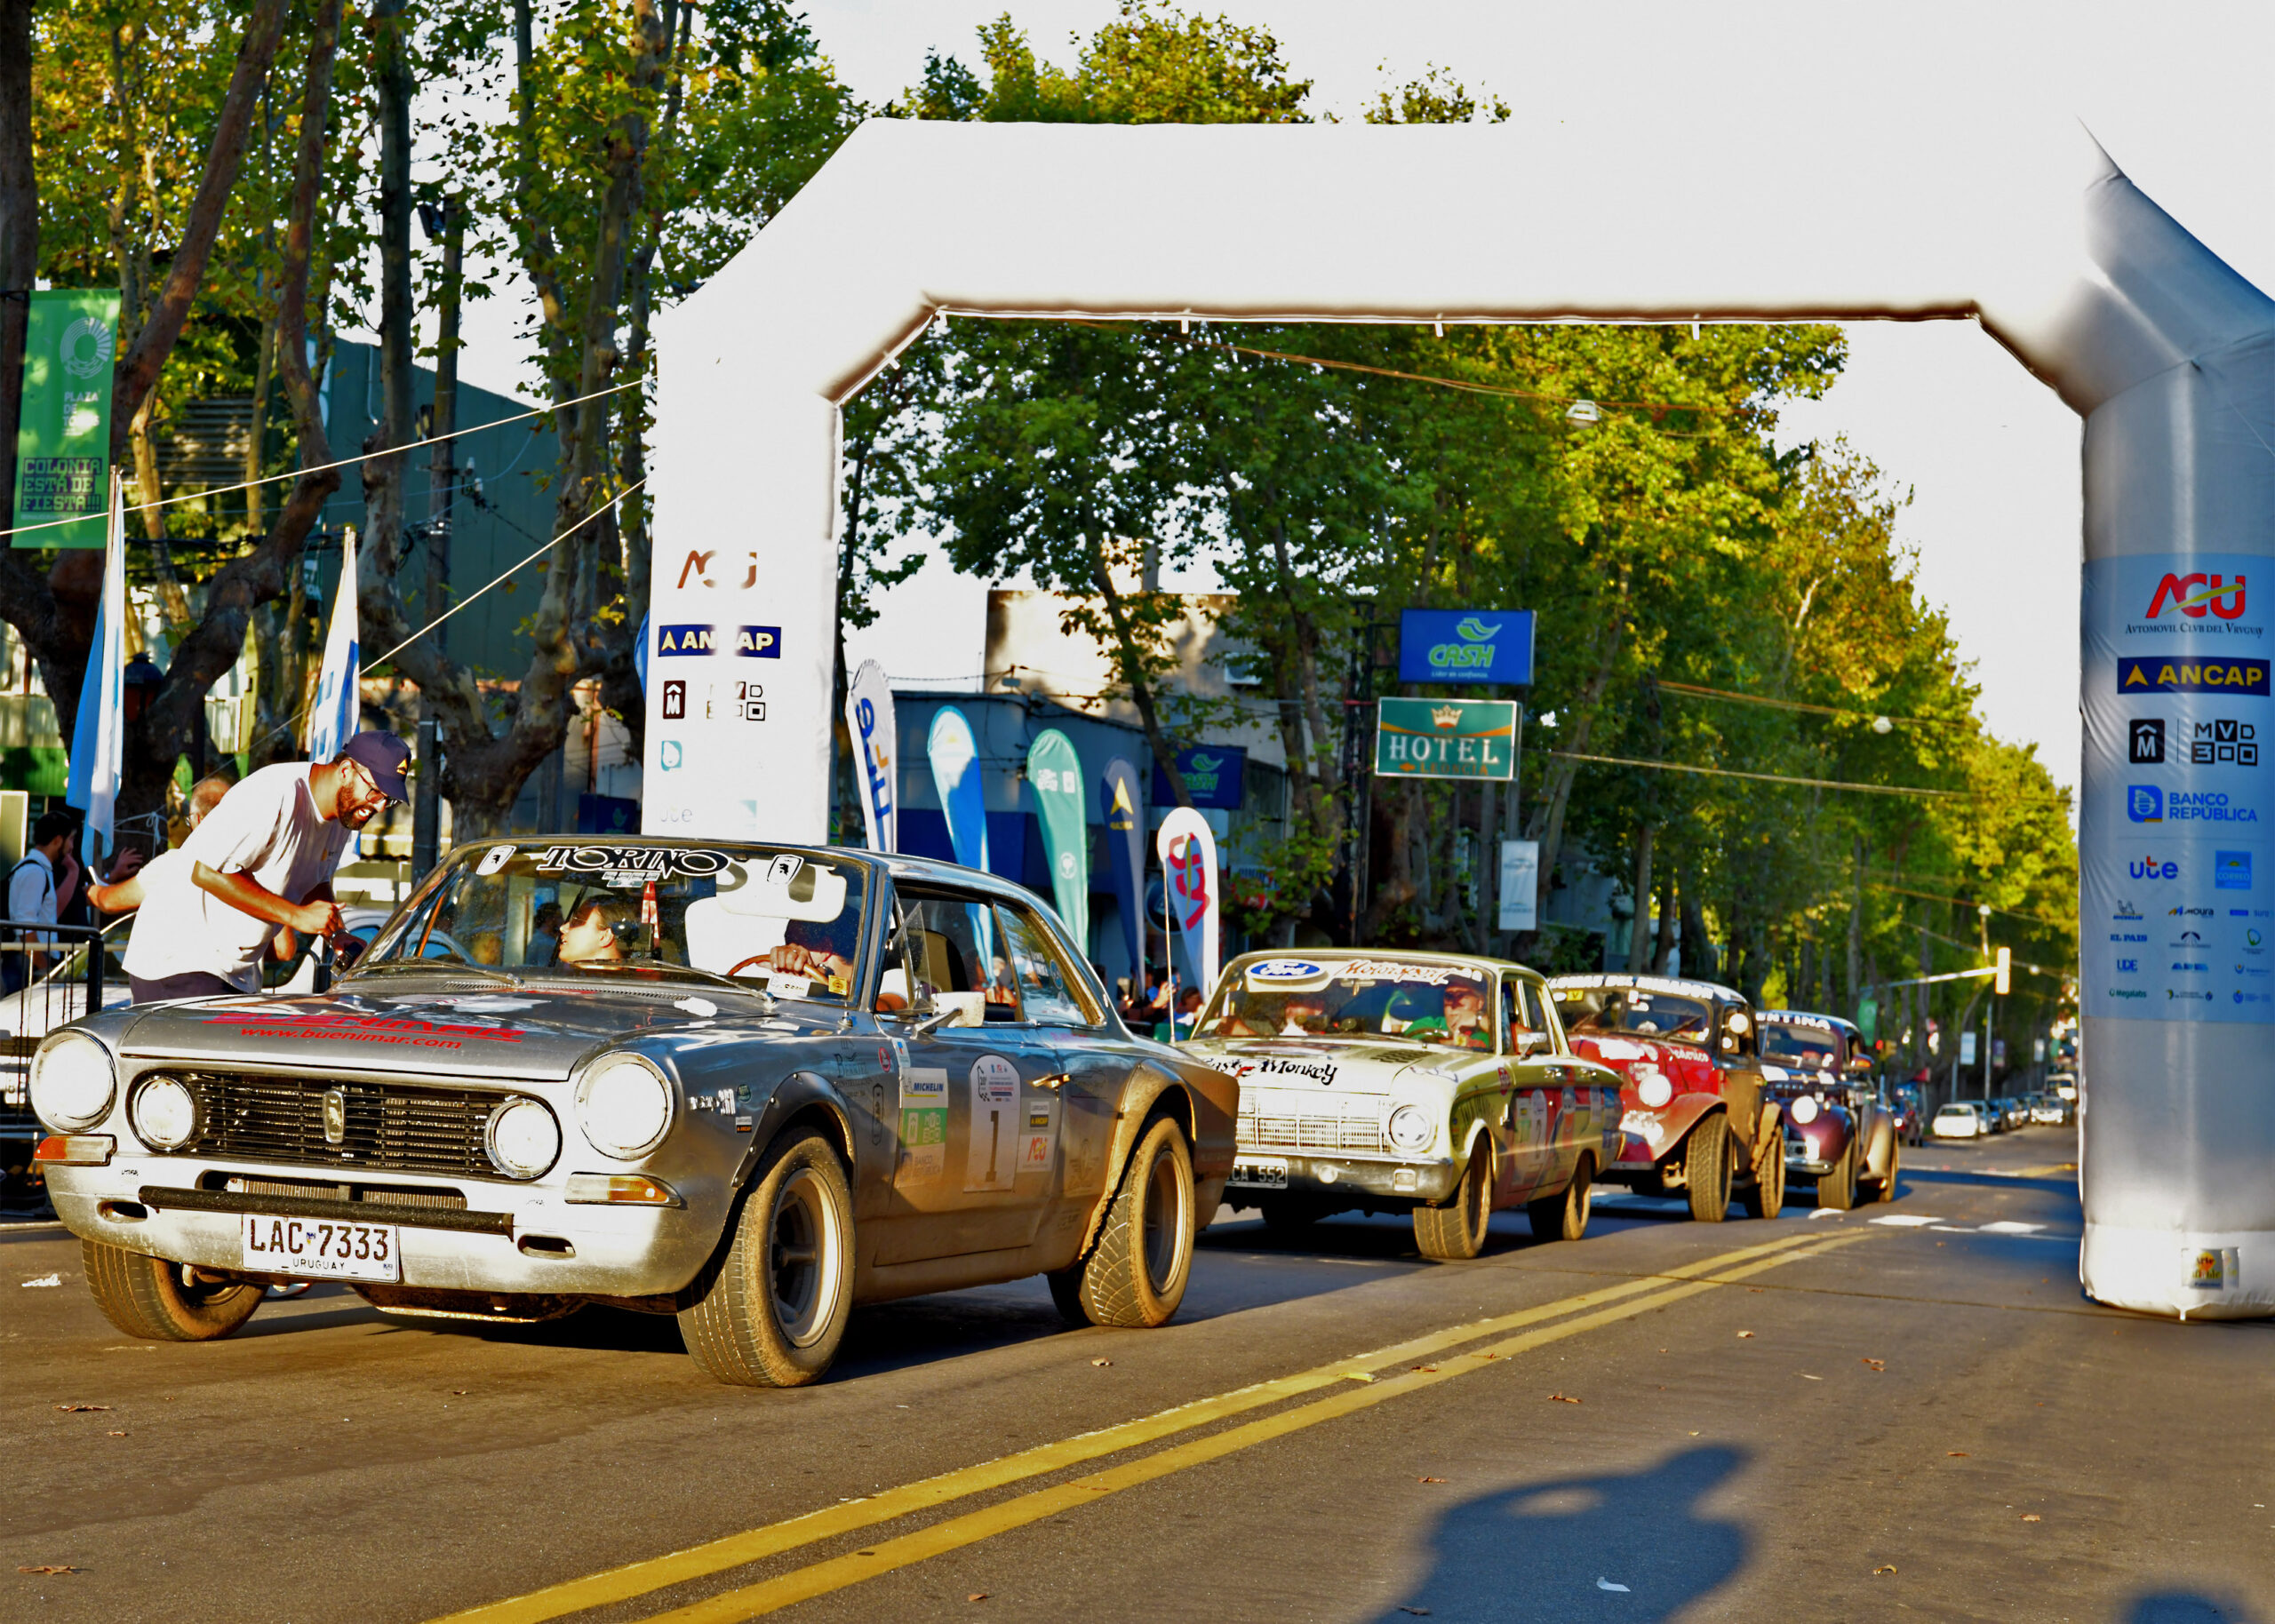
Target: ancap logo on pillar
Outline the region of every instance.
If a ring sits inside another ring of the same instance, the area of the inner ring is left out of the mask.
[[[2186,692],[2212,692],[2264,697],[2270,695],[2270,663],[2264,660],[2141,657],[2125,657],[2119,660],[2117,689],[2119,693]]]
[[[659,628],[658,655],[661,657],[731,655],[746,657],[779,658],[781,640],[779,626],[743,625],[730,629],[701,625],[667,625]]]

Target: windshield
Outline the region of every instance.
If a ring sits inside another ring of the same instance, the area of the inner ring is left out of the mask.
[[[1682,1039],[1703,1044],[1710,1040],[1712,1007],[1706,1000],[1637,988],[1557,985],[1553,993],[1569,1036],[1630,1035]]]
[[[1197,1027],[1197,1035],[1212,1037],[1396,1036],[1413,1041],[1486,1051],[1492,1051],[1492,976],[1483,968],[1381,957],[1321,958],[1254,960],[1225,977]]]
[[[640,970],[730,978],[778,996],[842,1001],[854,984],[865,931],[866,867],[804,852],[757,847],[697,848],[553,841],[475,848],[455,859],[439,886],[382,935],[365,962],[373,966],[423,960],[557,976],[601,977]]]
[[[1840,1039],[1830,1027],[1784,1020],[1766,1019],[1760,1024],[1760,1053],[1763,1057],[1802,1070],[1820,1070],[1836,1067],[1840,1062]]]

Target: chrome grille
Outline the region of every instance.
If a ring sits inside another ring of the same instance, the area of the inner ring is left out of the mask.
[[[1374,1154],[1384,1149],[1380,1127],[1370,1103],[1366,1116],[1294,1115],[1268,1113],[1242,1115],[1238,1121],[1237,1148],[1242,1150]]]
[[[188,1087],[199,1103],[199,1134],[183,1150],[232,1158],[340,1167],[498,1176],[484,1150],[484,1128],[491,1112],[507,1095],[500,1092],[348,1079],[179,1072],[171,1074]],[[345,1095],[344,1134],[337,1144],[326,1142],[323,1096],[336,1087]]]

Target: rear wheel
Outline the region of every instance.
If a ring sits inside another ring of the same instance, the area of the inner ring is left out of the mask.
[[[1744,1192],[1743,1203],[1750,1217],[1774,1221],[1781,1212],[1785,1191],[1786,1174],[1782,1130],[1774,1133],[1756,1169],[1754,1181]]]
[[[1896,1198],[1902,1142],[1900,1136],[1892,1135],[1888,1154],[1888,1164],[1885,1175],[1874,1182],[1871,1199],[1881,1203],[1889,1203]]]
[[[93,1241],[83,1241],[83,1261],[86,1280],[99,1307],[114,1325],[126,1334],[149,1340],[199,1341],[225,1338],[244,1325],[263,1301],[265,1286],[235,1282],[206,1283],[192,1267]]]
[[[1452,1201],[1443,1207],[1416,1206],[1411,1216],[1418,1248],[1425,1256],[1441,1261],[1466,1261],[1481,1253],[1489,1218],[1494,1184],[1493,1152],[1489,1142],[1481,1140],[1473,1150]]]
[[[1538,1239],[1576,1241],[1584,1238],[1592,1206],[1593,1159],[1585,1153],[1578,1158],[1571,1182],[1561,1193],[1529,1202],[1527,1212],[1535,1238]]]
[[[1830,1170],[1819,1177],[1816,1194],[1817,1206],[1821,1208],[1840,1211],[1850,1210],[1856,1206],[1857,1194],[1857,1166],[1859,1145],[1853,1136],[1841,1156]]]
[[[1727,1218],[1733,1182],[1732,1145],[1727,1118],[1718,1113],[1703,1118],[1686,1141],[1684,1154],[1689,1209],[1694,1221],[1719,1223]]]
[[[1091,1252],[1077,1264],[1047,1278],[1061,1314],[1074,1322],[1130,1328],[1151,1328],[1167,1322],[1177,1310],[1189,1281],[1196,1225],[1194,1185],[1189,1150],[1176,1120],[1164,1116],[1153,1122],[1132,1151],[1118,1192]]]
[[[834,1360],[850,1317],[854,1256],[852,1205],[848,1178],[834,1148],[820,1133],[806,1129],[789,1136],[770,1153],[770,1161],[741,1207],[730,1244],[698,1279],[691,1302],[678,1316],[684,1342],[697,1363],[716,1380],[731,1385],[793,1387],[818,1381]]]

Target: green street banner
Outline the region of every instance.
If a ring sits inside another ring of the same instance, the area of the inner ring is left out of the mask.
[[[20,549],[96,548],[106,545],[112,386],[119,306],[116,291],[60,290],[30,293],[13,515],[12,545]]]
[[[1385,698],[1378,701],[1375,766],[1377,776],[1506,780],[1513,776],[1516,702]]]
[[[1027,779],[1039,804],[1045,854],[1050,866],[1057,910],[1064,925],[1085,954],[1090,953],[1089,858],[1082,768],[1075,747],[1061,731],[1048,728],[1036,736],[1026,756]]]

